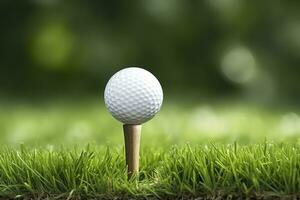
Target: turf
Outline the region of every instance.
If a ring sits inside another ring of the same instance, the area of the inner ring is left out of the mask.
[[[194,144],[206,144],[210,142],[227,144],[236,141],[245,144],[262,142],[266,137],[270,140],[278,142],[299,142],[300,125],[299,108],[267,107],[237,102],[214,102],[210,101],[196,102],[186,102],[182,100],[181,101],[165,102],[160,113],[153,119],[149,122],[143,125],[142,145],[161,146],[167,146],[175,144],[184,144],[188,142]],[[43,102],[13,102],[15,101],[0,102],[0,144],[13,146],[17,146],[21,143],[27,145],[34,146],[59,145],[63,144],[68,146],[93,144],[114,146],[123,145],[122,125],[114,119],[110,115],[105,107],[102,99],[86,99],[84,100],[50,100]]]
[[[65,100],[32,103],[9,101],[0,103],[0,175],[0,198],[43,199],[51,198],[64,199],[129,199],[133,198],[148,199],[186,199],[191,198],[226,199],[262,198],[267,199],[300,197],[300,145],[299,141],[300,119],[297,108],[277,107],[269,107],[237,102],[214,102],[206,103],[177,101],[165,103],[159,115],[143,126],[140,173],[131,180],[127,180],[126,169],[123,148],[124,141],[121,124],[112,118],[106,110],[101,100],[79,100],[81,101]]]
[[[217,145],[213,144],[192,146],[188,145],[179,147],[175,146],[165,149],[143,149],[141,157],[141,172],[130,180],[127,179],[122,148],[101,148],[94,146],[88,146],[83,149],[79,148],[67,149],[63,148],[55,149],[33,149],[22,146],[18,149],[2,148],[0,152],[0,193],[2,197],[18,198],[59,198],[63,199],[70,198],[76,199],[83,198],[102,198],[106,199],[119,198],[123,199],[130,198],[161,198],[165,199],[206,197],[211,199],[223,197],[240,198],[245,197],[265,198],[270,199],[295,196],[299,195],[300,187],[300,145],[274,144],[265,142],[264,144],[240,146],[236,143],[231,145]]]

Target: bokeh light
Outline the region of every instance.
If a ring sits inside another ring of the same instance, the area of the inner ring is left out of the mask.
[[[236,83],[243,84],[247,83],[251,81],[255,78],[257,71],[257,67],[255,59],[251,52],[247,48],[243,47],[235,47],[230,50],[226,53],[222,59],[221,64],[221,68],[224,75],[230,80]]]
[[[300,57],[300,18],[299,21],[290,21],[286,23],[279,29],[277,34],[276,36],[279,44],[282,49],[286,52],[294,56],[299,57]]]
[[[33,35],[32,42],[33,40],[32,48],[32,52],[34,60],[37,64],[40,67],[53,70],[57,70],[68,67],[68,62],[71,57],[72,53],[72,49],[74,46],[74,37],[71,31],[67,29],[66,24],[53,22],[54,23],[50,23],[44,24],[38,29],[37,33]]]

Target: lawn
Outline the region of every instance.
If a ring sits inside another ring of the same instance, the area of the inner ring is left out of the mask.
[[[18,149],[2,148],[0,155],[0,182],[1,196],[13,198],[17,197],[24,198],[102,198],[107,199],[118,198],[122,199],[135,197],[140,198],[194,198],[198,197],[217,198],[238,198],[247,197],[271,199],[299,195],[300,187],[300,172],[299,168],[300,160],[300,149],[299,145],[265,143],[254,145],[240,146],[236,143],[232,145],[219,145],[211,144],[192,147],[188,145],[165,148],[142,149],[140,174],[130,180],[127,179],[122,148],[109,148],[89,146],[83,149],[79,148],[54,150],[41,148],[35,149],[29,149],[23,146]]]
[[[109,115],[100,99],[86,99],[77,101],[63,100],[40,101],[36,103],[27,103],[31,101],[4,101],[0,103],[0,126],[2,146],[0,150],[0,195],[4,198],[58,198],[65,199],[94,198],[119,199],[130,198],[195,198],[200,197],[212,199],[219,198],[244,198],[248,197],[259,198],[287,198],[299,196],[300,190],[300,148],[299,144],[300,122],[297,109],[278,106],[267,106],[230,101],[226,102],[208,101],[193,102],[176,100],[164,104],[163,108],[159,115],[143,126],[141,153],[140,173],[131,179],[127,180],[124,158],[122,126]]]

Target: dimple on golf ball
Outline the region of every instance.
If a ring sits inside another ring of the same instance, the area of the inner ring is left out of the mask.
[[[163,100],[163,93],[162,88],[159,82],[155,76],[151,73],[141,68],[135,67],[130,67],[121,70],[114,74],[110,79],[107,84],[105,88],[104,94],[104,98],[106,106],[114,118],[115,118],[125,124],[141,124],[149,120],[154,117],[156,113],[160,110]]]

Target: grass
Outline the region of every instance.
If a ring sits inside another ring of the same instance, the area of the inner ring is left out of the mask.
[[[144,199],[204,198],[213,199],[264,198],[268,199],[300,197],[300,119],[297,108],[279,107],[269,107],[237,102],[214,102],[206,103],[177,101],[165,103],[159,115],[143,126],[140,173],[131,180],[127,180],[124,160],[122,126],[108,114],[101,100],[90,99],[77,101],[66,100],[58,101],[53,100],[33,103],[12,101],[0,102],[0,164],[0,198],[16,198],[27,199],[34,198],[83,199],[98,198],[111,199],[122,199],[139,198]]]
[[[300,145],[274,144],[266,142],[262,144],[240,146],[235,143],[231,145],[217,145],[213,144],[192,146],[188,145],[171,147],[167,149],[143,149],[141,159],[141,170],[139,175],[130,180],[127,180],[122,148],[102,148],[94,146],[89,146],[82,148],[65,149],[61,148],[55,150],[51,149],[33,149],[22,146],[18,149],[2,148],[0,155],[0,193],[2,197],[19,198],[67,198],[102,198],[106,199],[117,198],[161,198],[165,199],[207,197],[207,198],[234,197],[277,198],[297,196],[300,190]]]
[[[198,102],[187,102],[181,101],[180,103],[176,102],[165,102],[161,111],[156,117],[149,122],[143,125],[142,145],[161,146],[177,144],[184,144],[188,142],[194,144],[206,144],[212,141],[216,143],[232,143],[236,141],[243,144],[256,143],[263,141],[266,137],[270,140],[278,142],[286,141],[295,142],[300,142],[298,135],[300,132],[300,120],[298,108],[266,107],[242,103],[213,102],[209,101],[197,103]],[[64,101],[52,100],[34,103],[9,101],[0,103],[0,144],[18,146],[20,143],[32,146],[61,145],[80,145],[84,146],[91,143],[101,145],[117,146],[123,144],[122,125],[114,119],[113,119],[104,106],[102,99],[91,99],[76,101],[72,100]]]

